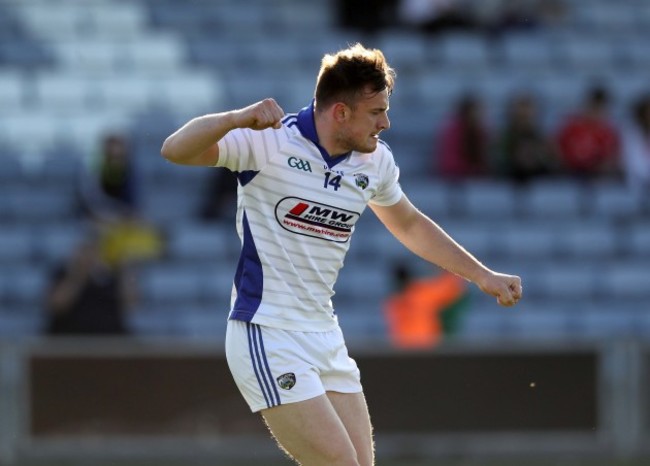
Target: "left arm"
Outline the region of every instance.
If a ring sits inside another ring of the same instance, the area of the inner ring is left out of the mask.
[[[370,204],[373,211],[390,232],[412,252],[424,259],[464,278],[474,283],[483,291],[497,298],[498,303],[505,306],[513,305],[520,299],[522,292],[521,281],[519,277],[495,272],[486,267],[449,236],[442,228],[413,206],[405,195],[399,202],[391,206],[381,206]]]

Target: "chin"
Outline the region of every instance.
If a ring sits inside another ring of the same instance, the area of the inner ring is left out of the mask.
[[[377,148],[378,142],[375,140],[372,142],[364,145],[357,148],[356,149],[357,152],[364,153],[370,153],[374,152]]]

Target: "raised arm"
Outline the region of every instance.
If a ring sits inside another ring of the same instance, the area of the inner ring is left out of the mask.
[[[273,99],[266,99],[241,109],[226,112],[206,115],[194,118],[172,134],[164,141],[161,151],[162,156],[174,163],[185,165],[212,166],[217,165],[219,154],[217,142],[221,139],[230,131],[237,128],[250,128],[256,130],[262,130],[270,127],[281,128],[281,120],[284,115],[283,111]]]
[[[370,204],[371,208],[380,220],[395,237],[414,253],[424,259],[464,278],[474,283],[483,291],[497,298],[498,303],[505,306],[513,305],[521,298],[522,292],[521,281],[519,277],[495,272],[486,267],[449,236],[445,231],[429,218],[413,206],[405,195],[397,204],[386,207]]]

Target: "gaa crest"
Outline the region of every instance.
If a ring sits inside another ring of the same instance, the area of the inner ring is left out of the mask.
[[[280,388],[284,389],[285,390],[289,390],[295,386],[296,380],[295,374],[290,372],[291,373],[286,373],[280,376],[276,379]]]
[[[356,173],[354,174],[355,180],[355,184],[362,189],[366,189],[369,183],[369,179],[367,175],[362,173]]]

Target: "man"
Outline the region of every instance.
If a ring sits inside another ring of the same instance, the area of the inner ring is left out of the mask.
[[[288,117],[273,99],[265,99],[246,108],[194,118],[166,139],[162,148],[163,157],[178,164],[225,167],[238,173],[239,191],[237,226],[242,243],[226,337],[226,356],[237,385],[253,412],[259,411],[281,447],[299,463],[309,465],[371,465],[374,461],[372,430],[356,364],[349,358],[331,301],[333,286],[344,257],[354,225],[367,204],[388,229],[417,255],[471,281],[506,305],[513,305],[521,296],[520,278],[496,273],[483,266],[407,200],[398,183],[398,171],[389,148],[379,140],[379,134],[390,126],[387,113],[395,76],[381,52],[356,45],[323,58],[312,105]]]

